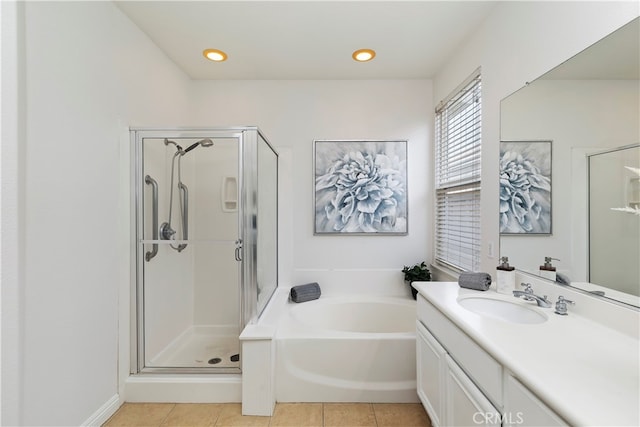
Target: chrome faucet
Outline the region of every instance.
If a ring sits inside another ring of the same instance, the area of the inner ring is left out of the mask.
[[[530,284],[521,283],[521,286],[525,287],[525,291],[515,290],[513,292],[514,297],[523,297],[527,301],[536,301],[537,305],[544,308],[550,308],[552,304],[551,301],[548,300],[546,294],[542,297],[535,295],[532,289]]]

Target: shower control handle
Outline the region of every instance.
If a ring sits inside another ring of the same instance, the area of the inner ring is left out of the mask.
[[[235,251],[235,260],[239,262],[242,261],[242,239],[239,239],[235,241],[236,246]]]
[[[176,231],[172,229],[170,224],[168,222],[164,222],[160,227],[159,231],[160,233],[160,238],[163,240],[171,240],[174,235],[175,235]]]

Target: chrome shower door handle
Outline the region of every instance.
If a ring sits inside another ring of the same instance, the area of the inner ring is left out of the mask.
[[[183,183],[179,181],[178,187],[181,192],[182,210],[182,240],[188,240],[188,187]],[[187,247],[187,243],[182,244],[178,245],[178,252],[180,252]]]
[[[149,175],[145,175],[145,183],[152,186],[152,239],[157,242],[158,239],[158,187],[157,182]],[[146,251],[145,258],[147,262],[156,256],[158,251],[158,243],[153,243],[151,251]]]
[[[239,239],[235,241],[236,246],[235,251],[235,260],[239,262],[242,261],[242,239]]]

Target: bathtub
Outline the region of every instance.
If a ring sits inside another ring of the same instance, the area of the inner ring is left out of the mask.
[[[418,402],[416,391],[415,329],[416,305],[414,300],[400,297],[360,296],[323,297],[318,300],[298,304],[287,302],[276,331],[275,389],[278,402]]]

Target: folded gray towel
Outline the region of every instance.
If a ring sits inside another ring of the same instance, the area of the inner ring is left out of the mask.
[[[563,285],[568,285],[572,282],[571,281],[567,275],[563,274],[558,272],[557,274],[556,272],[556,283]]]
[[[319,284],[315,282],[306,284],[295,286],[291,288],[290,293],[290,297],[291,301],[298,303],[318,299],[321,295],[321,290]]]
[[[489,288],[492,281],[491,277],[488,273],[476,272],[478,273],[470,272],[460,273],[458,280],[458,283],[460,287],[477,290],[485,291]]]

